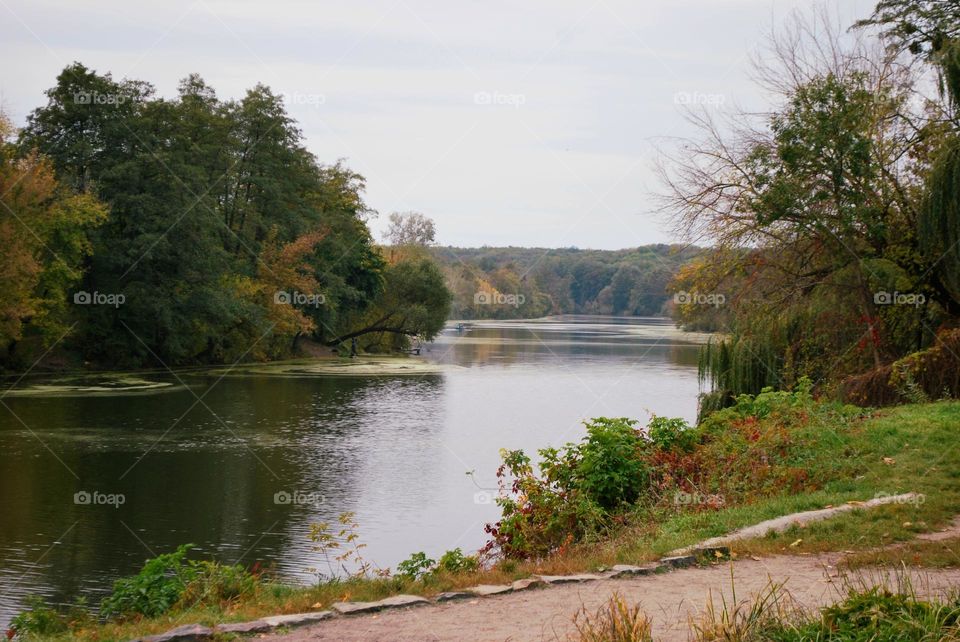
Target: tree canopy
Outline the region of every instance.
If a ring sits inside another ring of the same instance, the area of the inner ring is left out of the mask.
[[[3,337],[8,345],[20,337],[23,318],[40,326],[31,279],[42,279],[46,296],[66,302],[71,287],[90,295],[90,302],[71,305],[63,316],[75,324],[68,347],[87,361],[112,365],[226,363],[252,358],[278,358],[292,354],[297,338],[309,337],[334,347],[344,335],[359,336],[371,312],[388,304],[403,309],[406,323],[386,331],[406,336],[435,333],[439,328],[435,319],[447,292],[420,263],[391,267],[366,224],[375,213],[364,203],[365,180],[341,163],[322,164],[305,148],[300,130],[286,112],[282,97],[259,84],[237,100],[224,100],[196,74],[183,79],[174,98],[159,98],[149,83],[132,80],[117,81],[75,62],[61,72],[44,105],[32,111],[16,145],[4,144],[4,170],[15,183],[18,173],[30,172],[46,181],[33,198],[44,206],[35,212],[23,196],[14,211],[22,211],[23,230],[10,225],[16,251],[4,258],[20,265],[19,295]],[[397,270],[407,270],[440,292],[408,287],[404,299],[389,291]],[[62,262],[39,261],[37,252],[55,244]]]
[[[702,136],[682,143],[664,165],[664,207],[678,218],[680,230],[693,239],[710,239],[715,246],[679,273],[672,286],[675,290],[725,294],[724,306],[706,306],[689,299],[675,309],[681,324],[724,331],[726,338],[703,352],[702,374],[715,390],[704,402],[707,410],[730,402],[735,395],[768,386],[789,387],[806,375],[823,388],[931,345],[939,328],[951,324],[958,314],[955,244],[960,223],[956,209],[955,126],[947,97],[940,103],[919,93],[926,69],[913,65],[908,49],[939,65],[946,79],[954,73],[944,64],[960,15],[949,8],[957,2],[890,2],[882,2],[874,16],[860,27],[886,26],[885,47],[865,28],[845,37],[820,17],[802,18],[776,36],[758,64],[757,78],[774,94],[773,108],[766,114],[733,114],[727,122],[701,111],[688,114]]]

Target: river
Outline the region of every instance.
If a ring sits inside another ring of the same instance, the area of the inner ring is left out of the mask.
[[[435,367],[405,375],[305,376],[226,372],[154,373],[141,377],[170,387],[133,393],[18,396],[15,389],[0,394],[0,624],[3,628],[32,593],[59,604],[83,594],[95,605],[117,577],[134,573],[147,558],[189,542],[196,545],[195,556],[269,567],[289,581],[311,582],[308,567],[322,567],[307,538],[310,522],[334,521],[342,511],[355,511],[366,559],[380,567],[391,567],[417,550],[435,558],[455,546],[472,553],[485,542],[483,525],[499,515],[493,498],[500,448],[535,450],[582,438],[584,418],[621,415],[646,421],[651,413],[695,419],[698,389],[696,362],[698,336],[680,334],[667,319],[559,317],[533,321],[468,323],[461,331],[452,323],[419,357]]]

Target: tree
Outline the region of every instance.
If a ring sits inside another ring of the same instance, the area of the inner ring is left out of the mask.
[[[408,245],[429,246],[435,242],[435,226],[433,220],[419,213],[413,212],[400,213],[394,212],[389,215],[390,226],[384,236],[388,243],[395,246],[404,246]]]
[[[712,319],[726,322],[730,342],[706,359],[713,382],[740,381],[744,388],[719,392],[727,398],[769,383],[770,374],[728,377],[725,372],[758,373],[768,370],[785,386],[804,375],[821,382],[860,372],[923,346],[943,309],[936,305],[918,307],[877,305],[879,292],[914,292],[945,306],[925,270],[915,229],[927,159],[923,157],[923,115],[910,112],[914,72],[896,53],[860,40],[845,44],[838,31],[821,17],[812,23],[801,18],[774,40],[756,75],[776,96],[773,113],[759,117],[739,113],[723,124],[707,112],[691,112],[689,117],[703,132],[701,139],[683,142],[682,151],[662,173],[668,188],[664,206],[677,216],[680,230],[692,239],[709,238],[718,245],[700,265],[679,275],[673,288],[727,296],[724,310],[687,300],[677,307],[679,316],[690,326]]]
[[[76,61],[67,67],[58,75],[56,85],[46,92],[48,104],[31,113],[21,136],[22,153],[28,153],[35,148],[52,161],[59,181],[81,193],[94,190],[101,171],[128,152],[130,148],[117,146],[118,137],[126,138],[124,130],[139,104],[153,95],[154,89],[147,83],[132,81],[115,82],[109,74],[100,75]]]
[[[432,340],[442,329],[449,313],[452,296],[445,284],[443,274],[434,261],[426,256],[402,259],[386,268],[384,290],[373,303],[359,327],[327,341],[327,345],[336,346],[353,338],[371,334],[390,335],[390,347],[401,347],[406,338],[419,337],[425,340]]]
[[[72,291],[82,276],[84,264],[92,250],[87,234],[107,217],[105,208],[88,194],[72,195],[56,182],[51,164],[34,151],[19,159],[14,144],[9,141],[14,130],[5,115],[0,112],[0,244],[4,249],[0,257],[0,363],[20,365],[33,359],[67,335],[74,325],[70,324]]]
[[[949,40],[960,38],[960,0],[881,0],[877,5],[871,18],[859,21],[855,26],[861,28],[871,26],[881,26],[886,36],[891,39],[895,47],[906,49],[915,55],[923,56],[928,59],[935,58]]]
[[[24,163],[34,147],[47,156],[67,188],[62,205],[63,220],[77,219],[80,197],[97,198],[108,206],[109,215],[84,246],[60,224],[45,245],[57,244],[73,263],[81,249],[88,265],[81,284],[85,290],[123,297],[122,306],[89,305],[70,310],[78,324],[75,344],[87,360],[114,366],[135,366],[160,361],[169,366],[284,357],[292,353],[301,335],[326,343],[366,334],[369,327],[403,336],[438,332],[436,317],[448,304],[449,294],[416,250],[433,241],[433,222],[420,215],[397,215],[405,246],[402,259],[389,267],[365,223],[373,212],[364,201],[365,179],[341,164],[323,165],[303,145],[301,132],[286,112],[281,98],[264,85],[254,86],[240,101],[222,100],[196,73],[182,80],[175,99],[155,98],[148,83],[112,79],[76,63],[64,69],[47,95],[47,103],[32,113],[20,137],[19,156]],[[42,274],[27,239],[17,238],[8,254],[12,274],[25,284]],[[40,281],[48,291],[59,291],[80,273],[50,269]],[[26,292],[9,308],[30,312]],[[292,300],[275,301],[283,293]],[[10,337],[20,331],[11,324]]]
[[[960,0],[881,0],[871,17],[858,23],[858,27],[879,26],[894,48],[908,50],[922,61],[933,64],[938,73],[941,96],[944,100],[942,118],[947,123],[946,134],[940,138],[940,144],[933,152],[934,159],[927,181],[925,197],[917,221],[918,240],[929,270],[934,276],[934,284],[948,307],[954,313],[960,313],[960,203]]]

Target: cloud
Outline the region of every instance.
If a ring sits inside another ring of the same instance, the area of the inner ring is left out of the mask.
[[[440,242],[454,244],[572,245],[611,248],[670,240],[649,206],[654,138],[685,132],[676,95],[721,95],[732,102],[754,103],[760,99],[746,77],[747,55],[760,39],[762,27],[783,16],[793,4],[771,0],[684,0],[680,2],[639,3],[627,0],[428,3],[424,0],[363,0],[335,5],[304,1],[185,0],[145,5],[114,0],[82,5],[69,0],[8,0],[0,9],[0,57],[18,64],[6,66],[0,84],[4,108],[20,121],[44,100],[42,94],[63,66],[74,60],[115,76],[152,81],[161,95],[172,95],[180,78],[197,71],[224,97],[238,97],[259,81],[290,97],[289,111],[300,122],[309,148],[327,163],[342,158],[368,178],[369,204],[386,214],[393,210],[419,210],[436,219]]]

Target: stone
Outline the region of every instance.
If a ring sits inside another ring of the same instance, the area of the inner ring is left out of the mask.
[[[573,574],[575,575],[552,576],[540,575],[539,578],[548,584],[580,583],[581,582],[594,581],[604,579],[603,576],[592,574]]]
[[[377,602],[340,602],[334,603],[331,607],[336,613],[343,615],[349,615],[376,612],[381,608]]]
[[[511,586],[514,591],[520,591],[535,587],[543,586],[545,583],[540,577],[532,577],[514,581]]]
[[[660,562],[673,568],[683,568],[693,566],[697,563],[697,557],[694,555],[681,555],[677,556],[667,557],[661,559]]]
[[[281,627],[293,628],[311,624],[334,617],[332,611],[315,612],[281,615],[265,617],[261,620],[266,623],[272,628]]]
[[[398,595],[386,598],[375,603],[384,609],[426,605],[430,603],[427,599],[421,596],[411,595]]]
[[[202,626],[198,624],[187,624],[170,630],[163,633],[140,638],[140,642],[187,642],[197,640],[204,640],[212,638],[214,632],[211,628]]]
[[[639,576],[653,574],[666,567],[661,564],[653,564],[641,566],[627,565],[620,564],[612,567],[608,575],[611,579],[629,576]]]
[[[465,589],[474,595],[483,597],[508,593],[513,591],[513,587],[510,585],[480,585],[467,589]]]
[[[414,606],[428,604],[430,601],[420,596],[408,595],[399,595],[372,602],[342,602],[333,604],[331,608],[338,613],[346,615],[358,614],[379,611],[384,609]]]
[[[449,592],[445,592],[441,593],[435,597],[435,602],[444,602],[474,597],[476,596],[472,593],[461,591],[453,591]]]
[[[255,620],[253,621],[234,623],[220,624],[215,627],[215,633],[226,633],[241,634],[256,633],[268,631],[275,627],[262,620]]]
[[[729,546],[701,546],[693,549],[690,553],[704,559],[712,560],[728,558],[729,559],[731,554]]]

